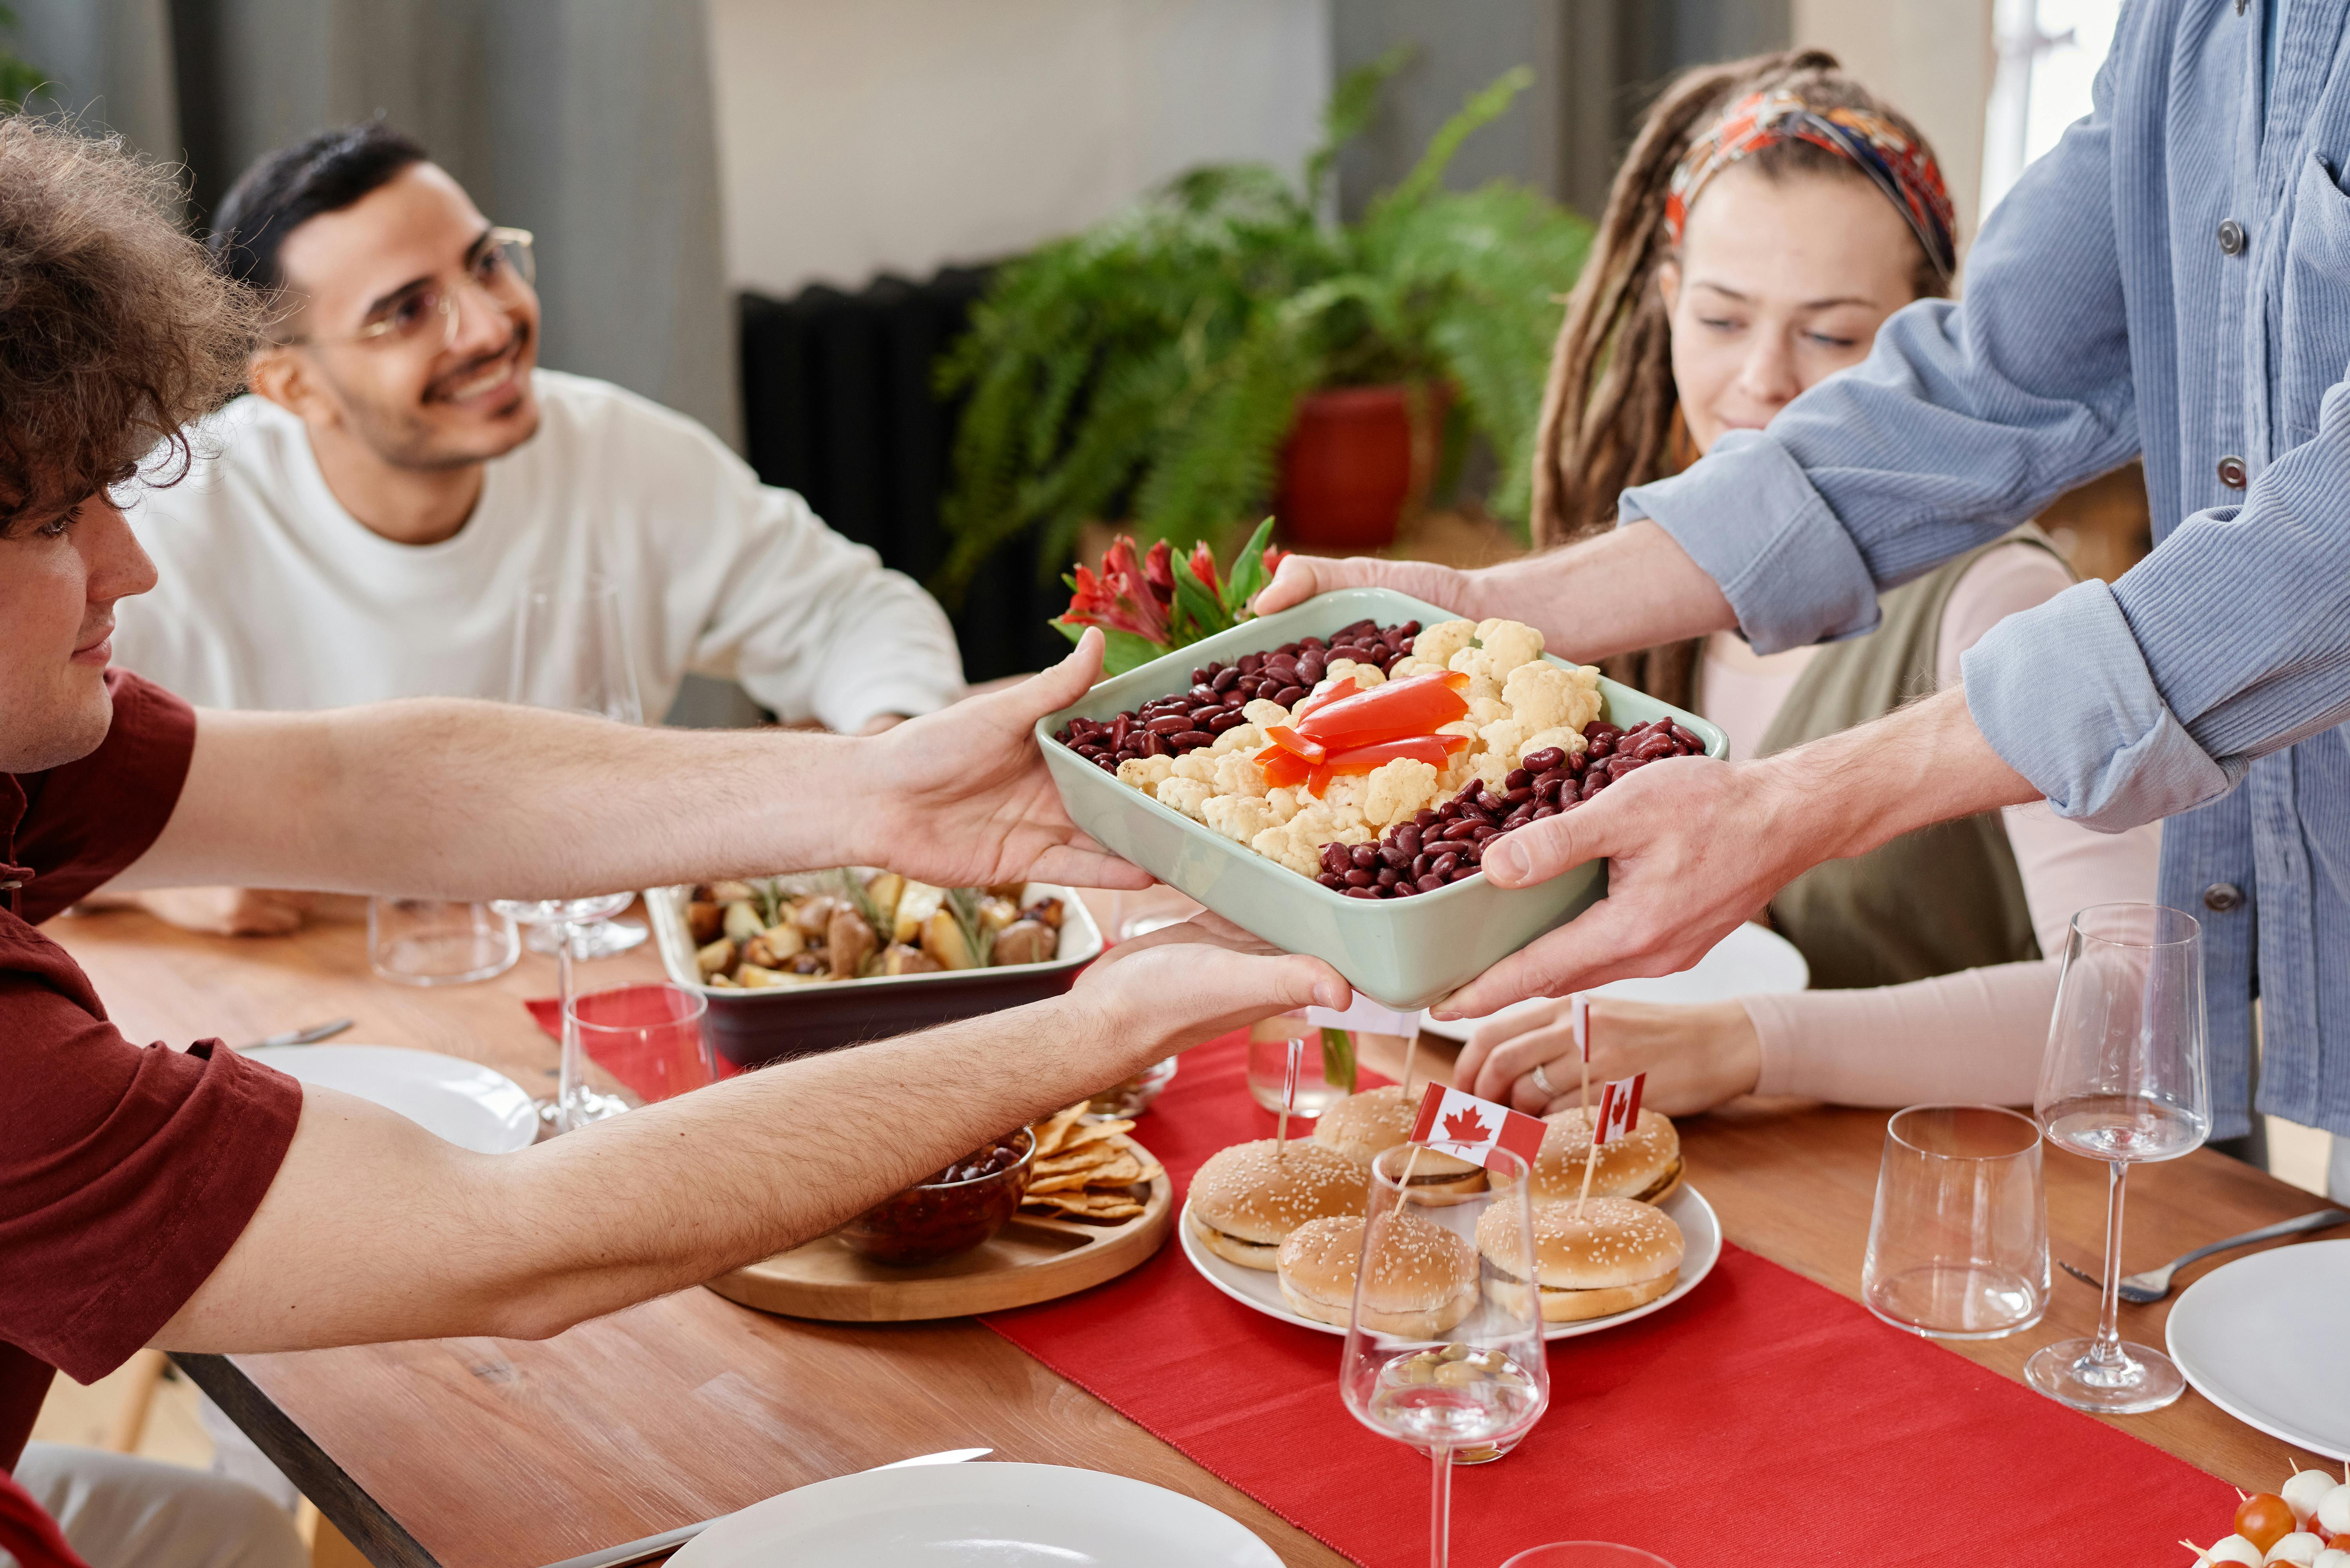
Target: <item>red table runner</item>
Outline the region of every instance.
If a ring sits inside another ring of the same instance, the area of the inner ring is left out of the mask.
[[[1741,1248],[1729,1247],[1710,1279],[1674,1307],[1617,1330],[1553,1345],[1551,1409],[1516,1451],[1498,1463],[1456,1469],[1452,1542],[1459,1568],[1492,1568],[1515,1552],[1551,1540],[1605,1539],[1644,1547],[1685,1568],[1810,1564],[2168,1564],[2183,1557],[2177,1540],[2223,1534],[2234,1492],[2211,1476],[1932,1344],[1884,1326],[1856,1303]],[[1336,1389],[1341,1339],[1271,1319],[1223,1296],[1198,1276],[1172,1239],[1149,1263],[1078,1297],[983,1318],[994,1331],[1340,1552],[1374,1568],[1405,1568],[1426,1562],[1428,1460],[1355,1422]],[[1136,1135],[1166,1165],[1180,1196],[1198,1164],[1227,1144],[1271,1135],[1273,1119],[1247,1099],[1242,1035],[1195,1049]]]

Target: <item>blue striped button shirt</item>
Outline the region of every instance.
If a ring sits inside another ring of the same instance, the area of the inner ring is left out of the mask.
[[[2204,921],[2216,1137],[2248,1130],[2251,998],[2260,998],[2265,1035],[2259,1108],[2350,1135],[2350,0],[2293,0],[2277,21],[2275,80],[2263,82],[2262,6],[2223,0],[2129,0],[2086,116],[2009,192],[1972,247],[1965,302],[1919,301],[1887,322],[1867,360],[1800,397],[1762,432],[1732,432],[1683,475],[1625,493],[1622,516],[1655,518],[1721,584],[1754,646],[1764,651],[1864,633],[1877,622],[1876,594],[2005,531],[2072,486],[2142,453],[2158,541],[2152,555],[2115,584],[2086,582],[1993,629],[1964,662],[1970,708],[1988,740],[2065,815],[2110,829],[2165,817],[2160,897]]]

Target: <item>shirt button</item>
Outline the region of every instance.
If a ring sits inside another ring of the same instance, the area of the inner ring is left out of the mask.
[[[2221,222],[2217,231],[2220,246],[2225,254],[2234,257],[2243,250],[2245,244],[2245,231],[2237,221],[2230,219]]]
[[[2222,882],[2214,884],[2205,889],[2202,899],[2207,909],[2216,913],[2228,913],[2241,907],[2245,898],[2240,888],[2233,884]]]
[[[2230,489],[2241,490],[2245,489],[2249,479],[2246,466],[2241,457],[2230,454],[2222,457],[2216,465],[2217,475],[2223,485]]]

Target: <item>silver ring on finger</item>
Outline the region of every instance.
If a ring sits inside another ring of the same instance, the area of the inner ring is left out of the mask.
[[[1547,1101],[1561,1097],[1563,1092],[1551,1083],[1546,1075],[1544,1064],[1538,1064],[1531,1072],[1530,1076],[1537,1090],[1541,1092]]]

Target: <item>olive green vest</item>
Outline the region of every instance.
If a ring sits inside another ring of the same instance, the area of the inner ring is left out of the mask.
[[[1900,983],[1970,968],[2041,958],[2018,869],[2000,815],[1991,812],[1910,832],[1859,857],[1826,862],[1789,884],[1769,906],[1773,925],[1804,954],[1815,988],[1858,988]],[[1945,606],[1959,579],[1980,555],[2012,541],[2023,541],[2056,553],[2046,536],[2030,524],[1880,597],[1881,625],[1867,636],[1824,646],[1806,668],[1765,734],[1760,750],[1764,756],[1873,720],[1937,690],[1937,656]]]

